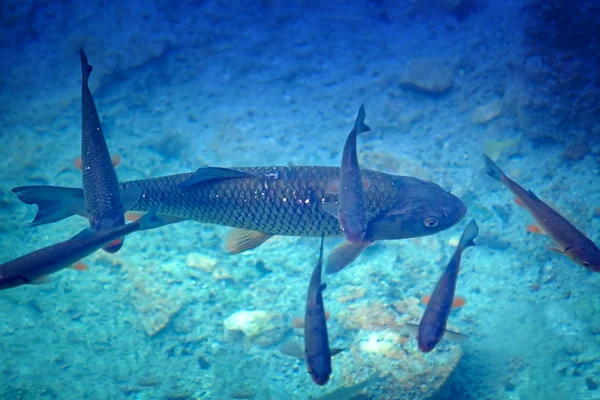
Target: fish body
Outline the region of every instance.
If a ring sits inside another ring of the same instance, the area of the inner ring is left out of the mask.
[[[453,306],[456,285],[462,254],[465,249],[475,245],[473,241],[478,234],[479,230],[476,223],[473,219],[465,229],[460,239],[459,244],[446,268],[442,274],[430,298],[423,316],[419,324],[417,337],[419,349],[423,352],[431,352],[435,347],[444,336],[446,332],[447,321]]]
[[[322,282],[322,270],[323,248],[324,236],[322,236],[320,250],[319,259],[312,273],[307,294],[304,324],[304,355],[308,371],[313,381],[320,386],[325,385],[328,381],[332,371],[331,360],[331,352],[328,339],[327,323],[322,294],[327,285]]]
[[[514,195],[523,206],[532,216],[539,225],[545,234],[549,236],[558,246],[557,251],[563,253],[577,263],[595,272],[600,272],[600,250],[595,244],[564,217],[537,197],[531,190],[526,190],[508,177],[502,171],[485,153],[483,156],[486,167],[486,173],[506,186]]]
[[[337,202],[339,196],[327,191],[328,181],[339,179],[339,167],[298,167],[280,166],[276,167],[202,168],[195,172],[120,183],[120,188],[124,196],[133,191],[142,193],[130,209],[137,211],[147,211],[156,207],[159,214],[206,223],[223,225],[261,233],[268,238],[273,235],[296,236],[343,236],[336,217],[323,210],[322,205],[328,202]],[[365,237],[366,241],[402,239],[433,234],[453,226],[465,215],[466,207],[458,198],[435,184],[410,177],[392,175],[364,169],[363,174],[371,183],[365,194],[365,206],[369,215]],[[25,204],[37,204],[39,208],[32,225],[54,222],[75,214],[87,216],[79,189],[46,186],[26,186],[12,189]],[[336,265],[346,265],[361,253],[352,246],[348,247],[355,252]],[[339,252],[346,256],[345,248]]]
[[[140,230],[150,229],[164,225],[166,221],[150,212],[139,220],[126,225],[119,226],[106,230],[96,232],[89,228],[85,229],[71,239],[37,250],[13,260],[0,265],[0,290],[7,289],[27,284],[33,283],[41,278],[66,268],[83,258],[93,253],[102,247],[118,238]]]
[[[84,51],[80,48],[80,53],[82,73],[82,116],[81,149],[82,184],[85,206],[91,227],[96,231],[101,231],[124,225],[124,216],[125,210],[123,206],[117,176],[113,164],[103,133],[100,120],[93,97],[88,86],[89,76],[92,70]],[[123,241],[119,240],[104,249],[108,252],[115,253],[122,247]]]
[[[357,150],[357,135],[364,132],[370,131],[370,129],[364,122],[366,115],[363,103],[360,108],[353,128],[349,134],[344,146],[340,170],[340,176],[338,206],[337,216],[339,220],[340,227],[346,238],[350,243],[357,244],[363,242],[367,227],[367,218],[365,206],[365,196],[363,186],[363,181],[358,163]]]

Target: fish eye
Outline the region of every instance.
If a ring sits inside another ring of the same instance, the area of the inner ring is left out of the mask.
[[[590,263],[586,261],[585,262],[584,260],[583,265],[586,267],[590,266]]]
[[[429,228],[432,228],[437,226],[439,222],[438,221],[436,218],[430,217],[424,221],[424,225]]]

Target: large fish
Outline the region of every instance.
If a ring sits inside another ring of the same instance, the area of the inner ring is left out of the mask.
[[[201,168],[195,172],[121,183],[121,191],[125,194],[132,190],[143,192],[131,209],[144,212],[154,208],[162,215],[239,228],[231,234],[227,242],[227,251],[237,253],[257,247],[274,235],[297,236],[342,236],[337,219],[322,209],[325,202],[337,202],[338,195],[327,192],[328,181],[339,178],[339,167],[281,167],[228,168]],[[365,207],[370,215],[364,240],[371,241],[410,238],[434,234],[455,225],[465,215],[466,207],[458,198],[435,184],[410,177],[396,176],[364,169],[362,175],[372,183],[365,192]],[[75,214],[86,216],[81,189],[46,186],[28,186],[12,189],[25,204],[38,204],[39,210],[31,225],[39,225],[57,221]],[[344,242],[329,255],[327,269],[331,272],[338,271],[353,261],[366,246]]]
[[[101,231],[95,232],[91,228],[87,228],[71,239],[38,250],[0,265],[0,290],[12,288],[26,284],[39,282],[46,276],[66,268],[74,263],[98,250],[102,247],[118,238],[137,231],[156,228],[171,222],[155,215],[154,210],[136,221],[128,224]]]
[[[556,242],[557,246],[552,249],[566,255],[575,262],[595,272],[600,272],[600,249],[587,237],[566,219],[552,208],[542,201],[530,190],[526,190],[514,181],[507,177],[503,172],[488,156],[484,154],[483,158],[486,165],[486,173],[493,178],[501,182],[513,193],[520,204],[526,208],[540,226],[544,233]]]
[[[473,241],[480,231],[474,219],[472,220],[465,229],[460,239],[459,244],[445,270],[442,274],[430,298],[429,302],[422,318],[419,324],[417,337],[419,349],[423,352],[428,352],[432,351],[446,333],[446,329],[447,321],[453,306],[456,284],[460,266],[462,254],[466,248],[476,245]]]
[[[93,97],[88,86],[89,75],[93,71],[84,52],[81,48],[80,53],[82,73],[82,120],[81,143],[81,158],[82,184],[85,207],[91,228],[97,231],[108,230],[125,224],[124,214],[128,207],[136,200],[140,193],[130,192],[126,207],[124,207],[117,177],[113,164],[103,133],[100,120]],[[122,246],[123,242],[122,238],[115,238],[115,242],[106,246],[104,250],[111,253],[117,252]]]
[[[364,122],[366,115],[363,103],[360,108],[353,128],[349,134],[345,143],[342,155],[339,184],[335,186],[339,189],[335,191],[339,193],[338,204],[332,203],[326,203],[323,205],[326,211],[338,218],[342,232],[343,232],[347,241],[353,244],[359,244],[363,242],[367,227],[367,214],[365,208],[365,198],[363,186],[364,182],[362,178],[358,162],[357,151],[357,135],[371,130]]]
[[[331,359],[332,354],[329,345],[327,326],[327,322],[322,294],[326,287],[326,283],[322,283],[322,265],[324,236],[322,236],[319,257],[319,259],[312,273],[307,293],[306,305],[304,323],[304,355],[308,371],[313,381],[320,386],[326,385],[332,372]]]

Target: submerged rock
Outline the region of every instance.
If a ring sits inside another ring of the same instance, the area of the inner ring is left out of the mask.
[[[241,310],[226,318],[224,322],[224,332],[226,340],[233,340],[236,336],[236,332],[242,333],[245,339],[249,340],[253,343],[263,346],[269,346],[279,341],[290,328],[284,323],[282,315],[274,312],[258,310],[251,311]]]
[[[454,68],[445,61],[440,59],[430,58],[418,58],[409,61],[407,70],[403,74],[401,80],[401,84],[406,87],[428,93],[435,94],[443,93],[452,87],[453,81]]]

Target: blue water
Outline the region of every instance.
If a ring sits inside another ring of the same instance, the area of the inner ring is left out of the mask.
[[[329,278],[325,296],[331,345],[347,349],[333,359],[333,379],[323,388],[313,385],[303,361],[281,354],[278,346],[290,339],[302,340],[302,329],[294,329],[292,319],[303,314],[307,283],[319,253],[317,238],[278,237],[249,252],[229,256],[222,245],[230,229],[188,221],[129,236],[123,249],[114,256],[100,251],[85,259],[88,271],[65,270],[53,275],[50,283],[0,291],[0,399],[318,399],[331,393],[333,399],[600,399],[600,276],[547,249],[550,239],[525,231],[532,220],[504,187],[484,174],[481,153],[486,150],[509,175],[562,213],[598,244],[600,240],[600,109],[598,101],[598,10],[592,2],[471,0],[357,1],[208,1],[69,2],[3,0],[0,7],[0,263],[66,239],[88,225],[79,217],[33,228],[26,226],[37,210],[20,202],[10,189],[25,185],[81,186],[81,177],[72,160],[79,155],[81,120],[79,46],[84,48],[93,67],[90,83],[111,153],[123,156],[117,171],[121,181],[193,171],[201,166],[339,165],[341,149],[361,103],[366,103],[368,132],[358,139],[360,167],[433,181],[462,199],[470,210],[459,224],[434,236],[376,243],[345,270]],[[404,322],[417,321],[425,307],[420,298],[431,292],[465,225],[474,217],[480,226],[479,246],[465,251],[457,292],[467,303],[450,316],[450,326],[470,337],[460,344],[444,342],[433,352],[422,356]],[[264,311],[257,337],[227,328],[225,321],[239,311]],[[327,253],[342,240],[331,238],[325,244]],[[345,394],[342,389],[369,380]]]

